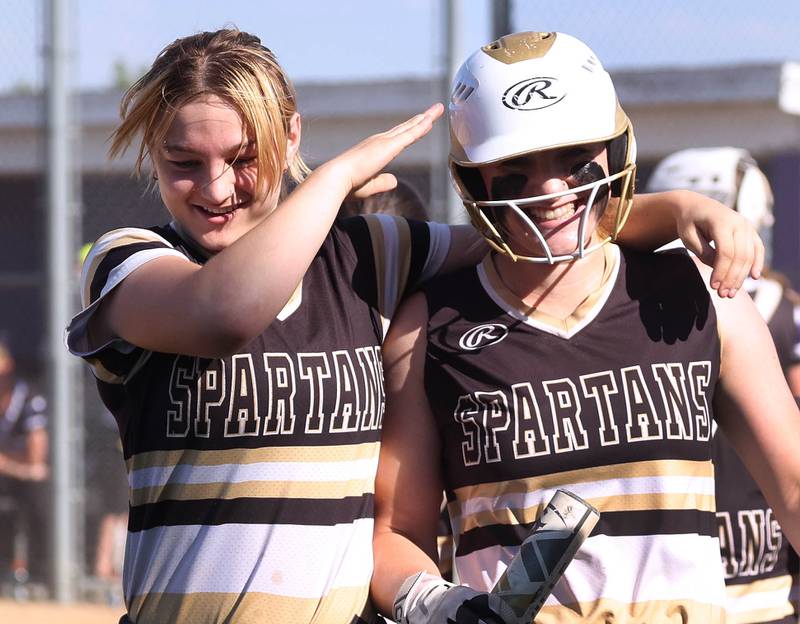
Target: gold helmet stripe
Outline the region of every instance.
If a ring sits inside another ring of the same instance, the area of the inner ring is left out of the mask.
[[[543,57],[553,45],[557,36],[556,32],[522,32],[504,36],[486,45],[481,48],[486,54],[495,59],[506,64],[512,64],[521,61]]]

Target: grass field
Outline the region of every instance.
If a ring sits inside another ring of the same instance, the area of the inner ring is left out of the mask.
[[[20,603],[4,599],[0,601],[0,623],[5,624],[116,624],[124,611],[123,607],[111,607],[93,604],[73,604],[65,605],[49,602],[36,602]]]

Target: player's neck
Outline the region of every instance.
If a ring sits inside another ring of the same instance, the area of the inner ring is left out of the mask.
[[[563,262],[552,265],[516,262],[505,256],[498,254],[492,255],[497,273],[507,288],[530,309],[535,309],[557,318],[567,318],[593,293],[603,285],[606,263],[606,255],[602,248],[582,258],[569,262]]]

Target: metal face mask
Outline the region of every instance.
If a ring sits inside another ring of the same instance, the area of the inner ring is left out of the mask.
[[[612,184],[623,187],[622,197],[628,197],[635,167],[631,165],[616,173],[607,176],[597,162],[591,161],[570,176],[572,182],[578,185],[555,193],[515,199],[509,199],[464,201],[473,223],[493,248],[517,261],[553,264],[557,262],[572,261],[598,249],[611,240],[622,227],[627,211],[619,211],[619,198],[611,197]],[[568,252],[554,252],[546,238],[574,225],[577,219],[577,232],[574,248]],[[568,196],[574,196],[575,213],[571,216],[558,214],[550,206],[559,199]],[[606,214],[609,203],[613,204],[609,232],[604,232],[591,243],[592,236],[602,218]],[[559,218],[562,223],[544,231],[535,222]]]

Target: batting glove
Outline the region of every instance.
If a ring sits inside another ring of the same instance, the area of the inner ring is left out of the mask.
[[[401,586],[395,598],[393,608],[393,619],[399,624],[520,624],[513,611],[502,599],[495,595],[479,592],[462,585],[455,585],[435,575],[424,572],[420,572],[407,578]]]

